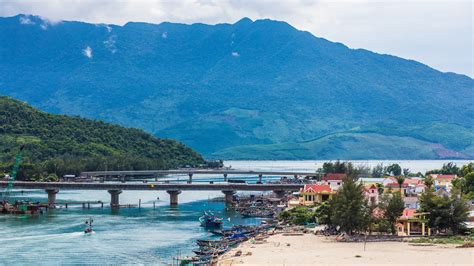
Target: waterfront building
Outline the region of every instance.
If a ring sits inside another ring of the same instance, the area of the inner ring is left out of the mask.
[[[300,194],[299,203],[300,205],[309,206],[327,201],[332,198],[332,197],[335,193],[335,192],[331,187],[330,185],[324,184],[307,184],[301,189]]]
[[[426,213],[417,213],[415,209],[409,208],[405,208],[402,214],[397,221],[396,227],[398,235],[401,236],[420,235],[424,236],[426,235],[431,236],[431,229],[427,225]]]

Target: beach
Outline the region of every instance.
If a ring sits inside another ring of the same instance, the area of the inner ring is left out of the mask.
[[[250,241],[245,242],[221,257],[218,265],[234,265],[238,264],[251,265],[363,265],[369,264],[374,265],[474,265],[474,248],[456,248],[456,245],[436,245],[424,246],[411,244],[407,242],[368,242],[364,248],[364,242],[352,243],[337,242],[332,238],[310,234],[287,236],[280,234],[271,236],[261,243]],[[239,250],[243,251],[241,256],[233,256]]]

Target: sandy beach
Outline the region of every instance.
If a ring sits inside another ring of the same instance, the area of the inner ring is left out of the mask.
[[[377,242],[367,243],[364,252],[364,243],[341,243],[325,237],[308,234],[297,236],[286,236],[278,234],[270,237],[260,244],[248,242],[242,244],[220,258],[219,265],[234,265],[238,264],[251,265],[362,265],[370,264],[375,265],[474,265],[474,248],[455,248],[455,245],[418,246],[405,242]],[[238,250],[242,250],[242,255],[238,257],[233,256]],[[250,251],[251,255],[247,255]]]

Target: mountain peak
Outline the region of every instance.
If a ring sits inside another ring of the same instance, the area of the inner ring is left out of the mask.
[[[250,18],[246,17],[245,17],[241,19],[234,24],[235,25],[245,25],[253,23],[253,22]]]

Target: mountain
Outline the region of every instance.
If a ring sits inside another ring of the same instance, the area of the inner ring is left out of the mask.
[[[192,25],[169,23],[154,24],[131,22],[123,26],[64,21],[56,24],[35,16],[20,15],[0,19],[0,93],[20,99],[48,112],[83,116],[143,129],[158,136],[175,138],[202,153],[208,158],[239,159],[415,159],[474,158],[474,135],[473,78],[452,73],[443,73],[418,62],[389,55],[383,55],[360,49],[352,49],[296,29],[285,22],[243,19],[234,24]]]
[[[48,114],[37,110],[26,104],[0,95],[0,171],[10,172],[15,156],[21,145],[25,145],[24,152],[24,162],[21,166],[20,178],[54,173],[58,175],[78,173],[85,170],[142,169],[165,169],[188,165],[196,165],[204,163],[203,158],[193,150],[173,140],[159,139],[138,129],[126,128],[98,121],[94,121],[82,118]]]

